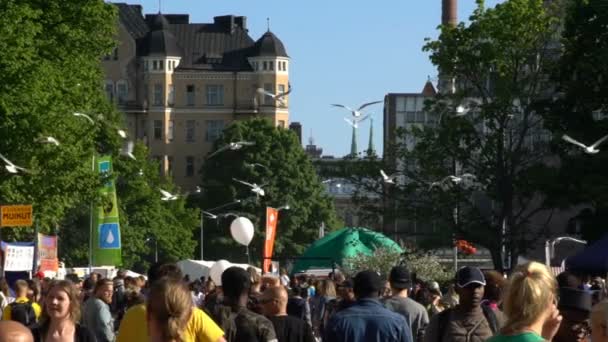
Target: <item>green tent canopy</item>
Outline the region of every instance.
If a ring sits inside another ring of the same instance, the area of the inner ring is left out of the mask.
[[[344,259],[362,254],[368,255],[372,255],[375,249],[383,247],[403,254],[403,249],[394,241],[380,233],[366,228],[356,227],[345,227],[345,228],[335,231],[316,241],[303,253],[302,258],[295,263],[292,273],[297,273],[316,268],[332,268],[333,264],[341,265]]]

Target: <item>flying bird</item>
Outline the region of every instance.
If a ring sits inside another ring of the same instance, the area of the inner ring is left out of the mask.
[[[362,117],[353,117],[353,119],[345,118],[344,119],[348,124],[355,128],[358,128],[358,124],[369,118],[369,115],[366,115]]]
[[[83,113],[76,112],[72,114],[77,117],[82,117],[86,119],[92,124],[94,124],[94,120],[88,115]]]
[[[257,91],[260,94],[271,97],[272,98],[276,101],[278,101],[281,105],[285,105],[284,98],[291,93],[292,89],[291,84],[288,84],[288,90],[285,92],[277,94],[274,94],[262,88],[258,88]]]
[[[134,142],[132,141],[127,141],[123,146],[123,147],[121,150],[121,155],[126,156],[134,160],[136,160],[136,158],[133,154]]]
[[[596,148],[607,139],[608,139],[608,135],[605,136],[600,139],[591,145],[587,146],[580,142],[572,138],[567,135],[562,135],[562,139],[568,142],[583,148],[584,152],[588,154],[597,154],[600,150]]]
[[[37,140],[39,142],[45,144],[53,144],[57,146],[59,146],[60,145],[58,141],[58,140],[51,136],[46,136],[48,137],[42,137]]]
[[[122,130],[123,129],[118,129],[117,132],[121,138],[126,139],[127,137],[127,135],[126,131]]]
[[[255,196],[264,196],[265,194],[265,190],[261,187],[265,185],[258,185],[255,183],[252,184],[247,182],[242,181],[235,178],[233,178],[234,181],[245,185],[251,188],[251,191],[257,195]]]
[[[19,172],[19,171],[28,172],[30,171],[26,169],[21,167],[14,164],[9,160],[1,154],[0,155],[0,159],[2,159],[5,164],[5,169],[10,173],[15,174]]]
[[[163,197],[160,199],[163,201],[170,201],[175,200],[179,197],[176,195],[174,195],[170,193],[169,192],[162,189],[159,189]]]
[[[395,184],[395,180],[399,173],[395,173],[389,176],[383,171],[385,170],[380,170],[380,173],[382,177],[384,182],[388,184]]]
[[[267,169],[269,168],[264,165],[259,163],[249,163],[245,162],[244,165],[248,168],[255,169],[256,167],[261,168]]]
[[[207,157],[207,159],[209,159],[220,153],[225,151],[228,150],[234,151],[242,149],[245,146],[251,146],[255,145],[255,142],[243,141],[239,141],[237,142],[231,142],[228,144],[220,148]]]
[[[364,103],[357,109],[356,110],[344,105],[340,104],[331,104],[332,106],[337,107],[343,108],[351,112],[352,116],[357,118],[362,116],[362,110],[367,107],[376,104],[384,102],[382,101],[374,101],[372,102]]]
[[[440,181],[431,183],[429,190],[430,190],[435,187],[439,187],[443,189],[446,185],[453,184],[458,185],[464,182],[466,184],[470,182],[472,183],[473,182],[477,180],[477,178],[474,174],[466,173],[459,176],[457,176],[451,175],[444,178]]]

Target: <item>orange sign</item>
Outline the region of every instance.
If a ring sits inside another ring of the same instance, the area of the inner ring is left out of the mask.
[[[278,210],[274,208],[267,207],[266,216],[266,235],[264,247],[264,251],[263,258],[264,256],[263,265],[263,272],[265,273],[269,272],[272,260],[270,259],[272,256],[275,238],[276,236],[276,227],[278,219]]]
[[[0,227],[14,227],[33,226],[33,214],[32,205],[12,205],[8,206],[0,206]]]

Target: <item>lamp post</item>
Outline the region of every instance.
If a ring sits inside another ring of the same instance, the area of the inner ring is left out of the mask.
[[[204,260],[204,211],[202,208],[200,211],[200,260]],[[239,199],[236,200],[228,203],[224,204],[214,208],[207,210],[206,211],[210,213],[217,210],[222,209],[243,202]]]
[[[155,246],[155,255],[154,259],[155,263],[158,263],[158,242],[157,238],[153,237],[150,237],[145,240],[146,243],[150,241],[150,240],[154,240]]]
[[[554,246],[562,241],[569,241],[582,244],[587,244],[587,240],[582,240],[570,237],[559,237],[552,240],[546,240],[545,243],[545,258],[546,266],[550,267],[551,260],[554,256]]]

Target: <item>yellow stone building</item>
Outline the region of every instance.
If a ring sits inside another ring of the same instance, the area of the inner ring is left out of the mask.
[[[108,96],[124,114],[130,137],[145,142],[152,156],[160,162],[160,172],[173,178],[176,184],[185,190],[192,190],[200,181],[199,170],[223,129],[233,121],[257,117],[269,118],[279,127],[286,128],[289,124],[289,103],[287,95],[283,101],[278,101],[257,91],[263,89],[276,95],[288,91],[290,60],[283,44],[270,30],[256,41],[249,36],[245,17],[231,15],[215,17],[213,23],[190,23],[188,14],[148,14],[144,16],[141,5],[115,4],[119,10],[118,46],[113,53],[105,57],[102,64],[106,75],[104,88]]]

